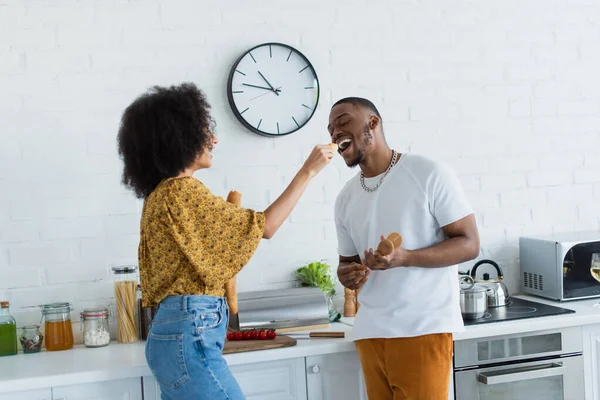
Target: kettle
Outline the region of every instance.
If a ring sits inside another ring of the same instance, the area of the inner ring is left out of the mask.
[[[488,307],[500,307],[508,305],[510,296],[507,287],[503,281],[503,271],[497,263],[491,260],[481,260],[474,265],[471,271],[471,276],[475,281],[477,283],[488,288]],[[488,273],[483,273],[483,279],[479,280],[475,280],[476,276],[476,271],[479,266],[484,264],[489,264],[496,268],[497,274],[497,279],[491,279]]]
[[[460,295],[460,307],[462,316],[464,320],[475,320],[484,317],[488,308],[488,292],[491,290],[487,288],[475,283],[471,276],[467,275],[462,275],[459,277]],[[465,288],[461,285],[466,282],[469,286]]]

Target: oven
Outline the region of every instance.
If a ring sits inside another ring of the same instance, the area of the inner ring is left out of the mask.
[[[582,400],[584,396],[584,369],[582,353],[582,327],[572,327],[563,329],[465,340],[455,342],[454,375],[455,400]]]

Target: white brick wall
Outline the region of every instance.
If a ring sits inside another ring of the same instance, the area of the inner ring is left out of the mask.
[[[594,0],[515,0],[472,2],[463,0],[307,1],[293,5],[271,0],[257,4],[236,0],[223,5],[217,2],[180,0],[78,2],[2,0],[0,8],[0,298],[11,300],[23,323],[36,322],[37,313],[20,307],[54,301],[75,301],[76,308],[112,302],[109,267],[115,263],[136,263],[140,204],[120,184],[120,166],[114,141],[123,108],[148,86],[192,80],[205,89],[213,106],[220,140],[214,169],[197,174],[216,194],[225,196],[230,188],[242,191],[245,205],[262,209],[277,197],[314,144],[327,141],[326,123],[330,104],[344,95],[371,97],[383,114],[388,141],[394,148],[442,158],[455,168],[474,206],[481,230],[482,256],[494,258],[505,268],[509,289],[516,290],[518,281],[518,236],[570,229],[599,229],[600,150],[600,3]],[[296,135],[275,139],[260,137],[244,130],[229,111],[224,90],[230,65],[246,48],[265,41],[281,41],[298,47],[315,64],[322,86],[321,104],[310,124]],[[264,242],[237,282],[241,291],[291,285],[294,269],[309,260],[324,259],[335,265],[335,229],[332,219],[334,198],[345,181],[357,171],[347,169],[339,158],[308,189],[298,208],[273,240]]]

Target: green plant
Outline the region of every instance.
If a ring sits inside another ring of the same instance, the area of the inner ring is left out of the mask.
[[[332,278],[331,269],[328,264],[320,262],[311,262],[306,265],[296,270],[296,276],[300,279],[302,286],[308,286],[317,287],[325,294],[329,313],[329,322],[335,322],[341,318],[341,314],[335,309],[333,302],[333,297],[335,294],[335,285]]]
[[[335,295],[335,286],[331,274],[331,269],[328,264],[320,262],[311,262],[306,265],[297,269],[296,274],[303,286],[310,286],[319,287],[323,293],[329,296]]]

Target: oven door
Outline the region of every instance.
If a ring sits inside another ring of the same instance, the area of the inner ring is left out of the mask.
[[[456,400],[531,400],[535,399],[554,400],[580,400],[584,398],[583,359],[581,355],[562,358],[554,358],[546,360],[485,368],[456,372],[454,376]]]

